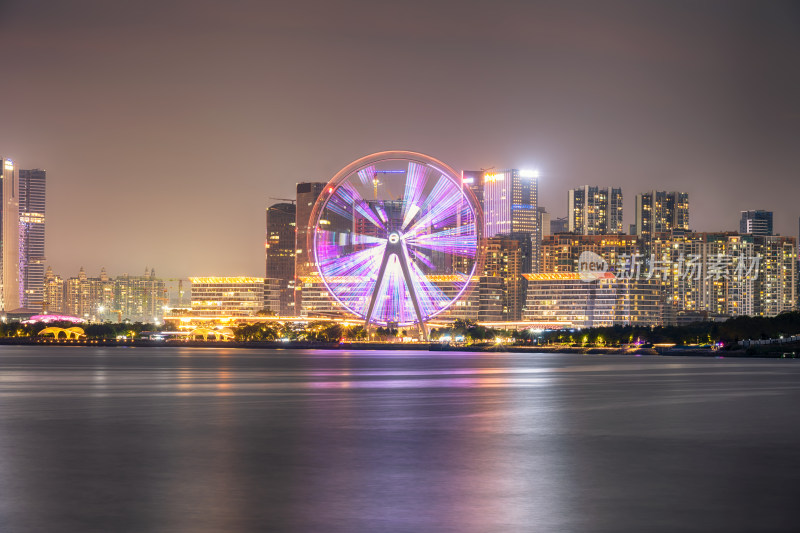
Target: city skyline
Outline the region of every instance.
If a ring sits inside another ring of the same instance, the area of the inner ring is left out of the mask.
[[[539,201],[554,218],[566,216],[566,191],[586,184],[610,184],[624,189],[625,227],[633,221],[635,195],[650,190],[686,191],[692,199],[691,229],[699,231],[736,231],[741,211],[762,209],[774,212],[776,233],[796,236],[799,156],[794,135],[800,116],[800,104],[792,96],[800,86],[800,75],[790,66],[800,47],[796,26],[800,12],[796,5],[729,2],[703,5],[579,4],[484,5],[466,2],[456,10],[439,6],[384,6],[354,2],[335,9],[322,3],[276,9],[241,3],[232,8],[143,2],[133,6],[108,6],[92,0],[69,5],[46,2],[10,2],[0,8],[0,60],[21,82],[0,87],[0,112],[7,127],[0,132],[0,150],[22,168],[40,168],[48,171],[47,263],[58,273],[105,267],[111,272],[139,271],[141,264],[154,265],[165,278],[198,275],[263,275],[263,211],[273,197],[292,197],[296,182],[327,181],[350,160],[385,149],[409,149],[429,154],[456,168],[536,168],[541,171]],[[206,253],[208,241],[218,243],[213,254]],[[598,20],[604,29],[584,31]]]

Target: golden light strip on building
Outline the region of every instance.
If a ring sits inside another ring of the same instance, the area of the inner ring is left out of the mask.
[[[533,281],[549,281],[572,280],[582,280],[581,274],[573,272],[560,272],[556,273],[547,273],[529,274],[525,273],[521,274],[528,280]],[[616,276],[610,272],[593,272],[590,274],[592,279],[615,279]]]
[[[196,284],[251,284],[264,283],[265,278],[249,277],[190,277],[189,279],[191,283]]]

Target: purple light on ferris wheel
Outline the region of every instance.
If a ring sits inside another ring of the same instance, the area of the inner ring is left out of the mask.
[[[482,214],[472,193],[461,186],[460,176],[444,164],[428,156],[409,152],[384,152],[355,161],[334,177],[316,203],[311,220],[312,230],[309,242],[322,281],[333,298],[348,311],[368,322],[381,325],[394,324],[401,326],[423,323],[450,307],[471,286],[470,282],[481,261],[479,245],[482,227]]]

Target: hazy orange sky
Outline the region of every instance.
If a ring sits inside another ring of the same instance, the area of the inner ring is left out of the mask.
[[[776,232],[797,235],[800,185],[800,5],[796,2],[566,2],[376,1],[302,2],[140,0],[136,2],[4,0],[0,4],[0,155],[14,159],[22,167],[48,170],[47,263],[64,276],[75,275],[82,264],[93,275],[104,265],[110,274],[137,273],[150,265],[162,276],[263,274],[264,209],[272,197],[292,197],[296,181],[327,180],[350,161],[378,150],[407,149],[428,153],[457,168],[534,167],[541,169],[540,202],[555,216],[565,216],[567,188],[587,184],[623,186],[626,224],[633,221],[634,194],[655,188],[690,192],[692,229],[707,231],[737,229],[741,209],[775,210]]]

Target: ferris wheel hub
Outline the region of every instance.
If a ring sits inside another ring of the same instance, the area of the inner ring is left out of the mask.
[[[400,240],[400,234],[397,232],[391,232],[388,237],[388,239],[389,243],[394,244],[398,243]]]

